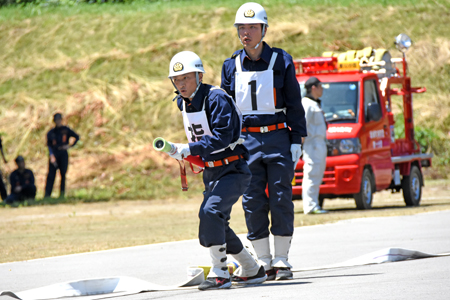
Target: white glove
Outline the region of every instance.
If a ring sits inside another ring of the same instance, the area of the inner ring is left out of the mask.
[[[189,144],[176,144],[175,142],[174,146],[175,146],[177,151],[173,154],[168,154],[173,158],[174,158],[178,160],[183,160],[181,159],[185,158],[191,154],[189,146]]]
[[[292,154],[292,159],[294,163],[294,168],[302,154],[302,145],[300,144],[291,144],[291,146],[290,150]]]

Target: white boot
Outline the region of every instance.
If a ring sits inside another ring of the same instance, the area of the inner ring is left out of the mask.
[[[231,255],[239,262],[240,266],[234,273],[233,279],[233,283],[238,284],[256,284],[263,283],[267,278],[264,267],[258,264],[255,258],[244,248],[240,253]]]
[[[291,245],[291,241],[292,237],[290,236],[274,236],[274,240],[275,252],[274,258],[272,261],[272,267],[277,268],[292,268],[292,266],[288,261],[288,253]]]
[[[236,254],[232,254],[233,258],[236,259],[240,266],[233,274],[238,277],[250,277],[255,276],[258,272],[260,267],[261,267],[257,262],[245,248],[243,248],[243,249],[240,253]]]
[[[230,288],[232,284],[231,281],[230,276],[227,265],[226,244],[221,245],[213,246],[210,247],[210,253],[212,260],[212,267],[205,281],[202,282],[198,287],[199,291],[200,290],[225,289]]]
[[[272,256],[270,252],[270,244],[269,237],[265,238],[251,241],[260,265],[264,266],[265,270],[267,271],[271,269],[272,267],[271,263],[272,261]]]
[[[226,244],[222,245],[212,246],[210,248],[210,253],[212,260],[212,267],[207,277],[210,278],[218,277],[225,278],[230,278],[230,276],[227,265]]]

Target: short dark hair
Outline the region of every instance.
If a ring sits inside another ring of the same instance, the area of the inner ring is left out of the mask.
[[[24,162],[25,161],[23,156],[20,155],[16,157],[15,161],[18,165],[19,162]]]
[[[62,114],[60,113],[55,113],[53,117],[53,121],[55,121],[59,119],[62,119]]]
[[[305,83],[305,86],[307,93],[310,93],[313,86],[317,86],[322,82],[316,77],[313,76],[309,78],[308,79]]]

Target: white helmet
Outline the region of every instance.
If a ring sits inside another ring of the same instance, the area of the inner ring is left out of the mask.
[[[199,56],[193,52],[189,51],[183,51],[178,53],[171,59],[169,72],[169,76],[168,76],[171,80],[173,85],[179,93],[178,89],[173,81],[172,77],[189,73],[195,72],[197,85],[196,89],[189,98],[193,98],[198,90],[201,84],[198,73],[205,73],[204,67],[202,62]]]
[[[242,5],[238,10],[236,14],[234,26],[237,28],[239,24],[264,24],[268,28],[268,21],[267,14],[264,8],[260,4],[252,2],[249,2]]]
[[[169,78],[180,75],[186,74],[192,72],[198,72],[205,73],[202,62],[199,56],[193,52],[189,51],[183,51],[178,53],[171,59],[169,73]]]
[[[262,24],[262,37],[260,41],[253,49],[257,49],[261,43],[265,35],[265,30],[268,26],[269,28],[267,14],[264,8],[260,4],[252,2],[249,2],[242,5],[238,10],[236,14],[234,26],[238,29],[238,38],[239,36],[239,30],[238,28],[240,24]],[[241,43],[242,45],[242,40]]]

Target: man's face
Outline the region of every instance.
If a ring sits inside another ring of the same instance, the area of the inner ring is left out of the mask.
[[[16,163],[18,164],[17,165],[19,169],[25,169],[25,162],[24,161],[20,161]]]
[[[56,127],[61,127],[62,125],[62,119],[61,118],[57,118],[54,122],[55,122]]]
[[[182,74],[184,75],[174,76],[172,79],[179,92],[180,92],[182,97],[187,98],[189,98],[195,91],[197,87],[195,72],[190,72],[192,73]],[[199,72],[199,79],[201,82],[203,74]]]
[[[323,88],[321,83],[320,83],[317,85],[312,87],[312,90],[314,93],[313,97],[314,95],[316,98],[320,98],[323,94]]]
[[[245,48],[249,47],[250,48],[254,48],[261,41],[262,35],[262,24],[239,24],[238,29],[239,37],[241,41]]]

